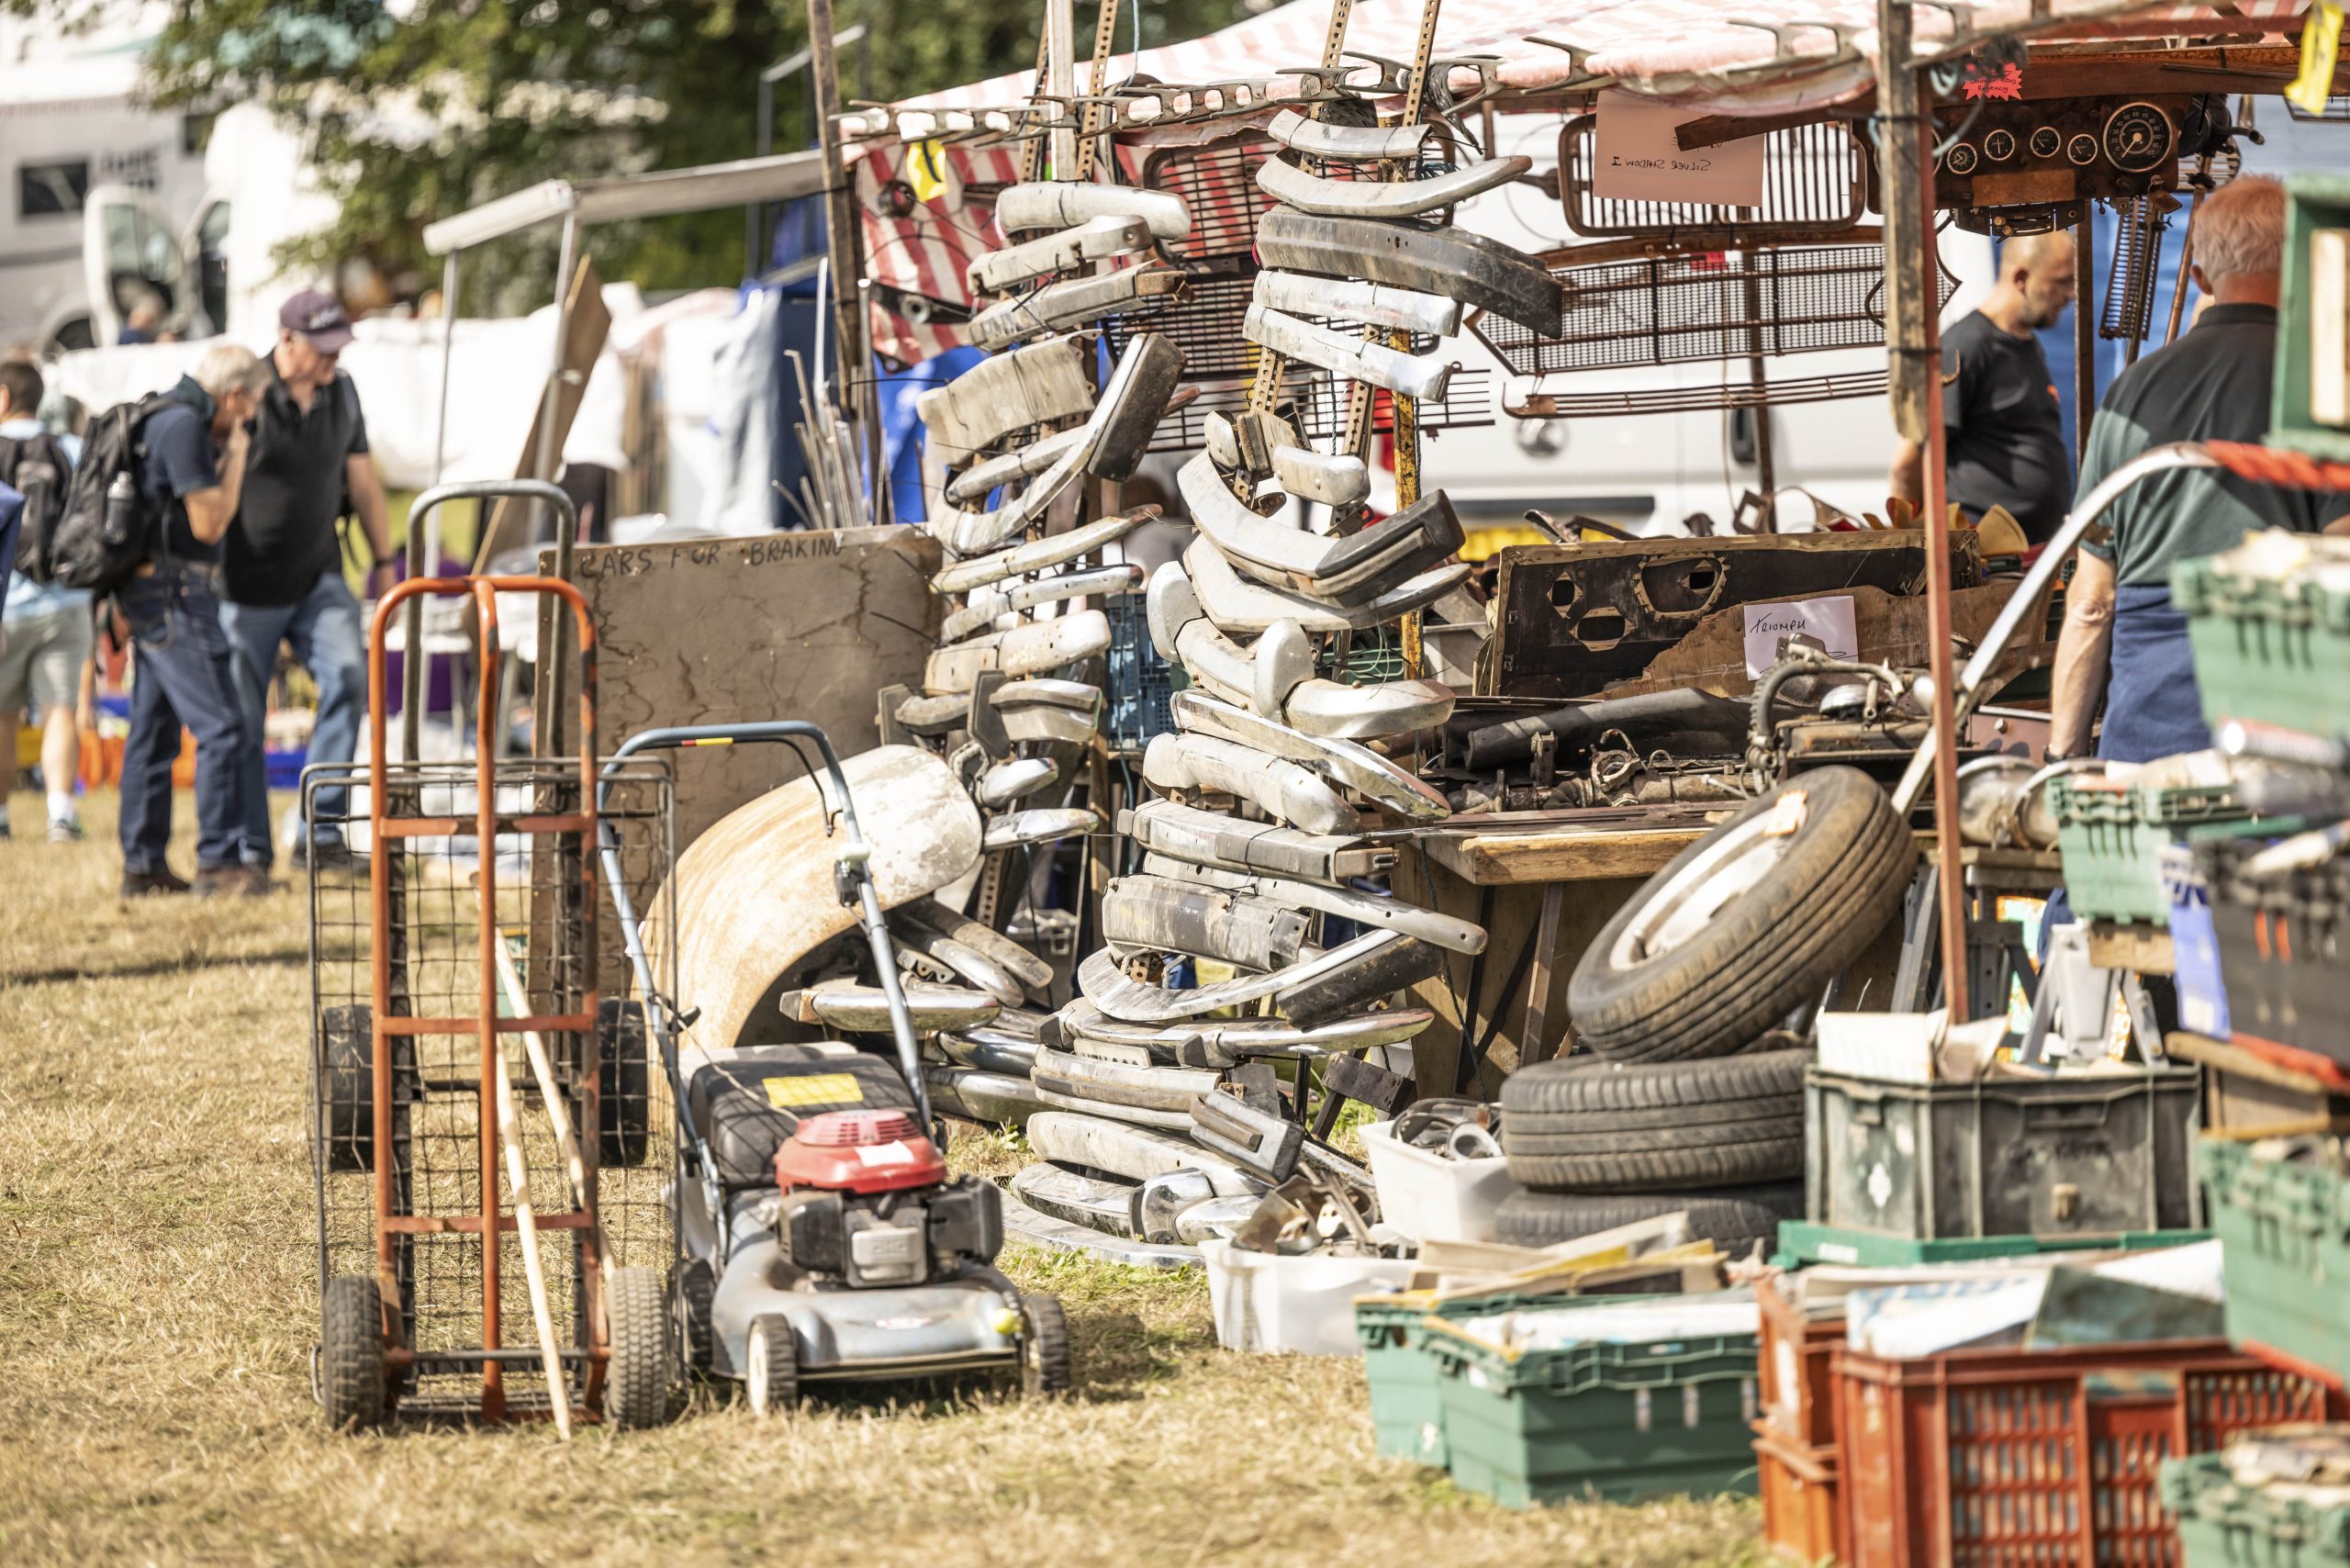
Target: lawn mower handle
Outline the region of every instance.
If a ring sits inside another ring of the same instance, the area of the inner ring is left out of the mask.
[[[862,834],[845,769],[822,726],[805,721],[771,721],[730,724],[657,727],[631,735],[609,758],[607,770],[635,754],[650,750],[767,742],[796,745],[804,741],[816,745],[848,832],[836,868],[845,904],[854,900],[861,903],[861,920],[889,1011],[901,1072],[915,1101],[922,1126],[930,1130],[934,1120],[921,1066],[918,1043],[900,981],[895,952],[869,865],[869,846]],[[606,877],[621,909],[624,937],[642,985],[650,985],[649,963],[643,960],[625,890],[609,865]],[[598,806],[602,807],[610,780],[599,782]],[[607,844],[604,854],[616,858],[616,846]],[[687,1102],[673,1081],[680,1106]]]

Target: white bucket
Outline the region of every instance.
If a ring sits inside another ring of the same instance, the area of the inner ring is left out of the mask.
[[[1281,1256],[1242,1249],[1219,1238],[1199,1244],[1206,1269],[1218,1343],[1229,1350],[1359,1356],[1362,1350],[1354,1327],[1353,1300],[1358,1295],[1395,1292],[1405,1287],[1416,1265],[1410,1260],[1337,1255]]]
[[[1449,1240],[1489,1242],[1495,1240],[1494,1215],[1500,1202],[1519,1189],[1502,1157],[1454,1160],[1394,1138],[1391,1122],[1379,1122],[1360,1128],[1377,1191],[1383,1223],[1416,1241]]]

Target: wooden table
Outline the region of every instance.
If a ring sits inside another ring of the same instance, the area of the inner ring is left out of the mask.
[[[1671,807],[1469,814],[1401,834],[1393,885],[1399,898],[1477,924],[1488,932],[1488,949],[1476,956],[1450,955],[1443,973],[1413,988],[1416,1002],[1437,1012],[1440,1023],[1415,1041],[1415,1075],[1423,1094],[1494,1093],[1508,1070],[1560,1054],[1566,1036],[1565,980],[1583,949],[1631,895],[1734,805],[1715,808]],[[1472,1083],[1463,1071],[1464,1050],[1478,1070]]]

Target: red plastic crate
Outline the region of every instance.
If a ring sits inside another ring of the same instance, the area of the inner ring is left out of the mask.
[[[2171,1518],[2160,1505],[2156,1473],[2164,1460],[2213,1450],[2242,1429],[2325,1417],[2328,1402],[2321,1386],[2232,1351],[2223,1339],[2045,1350],[1963,1350],[1911,1361],[1892,1361],[1840,1348],[1833,1359],[1841,1475],[1852,1568],[1914,1568],[1964,1564],[2176,1564],[2180,1559]]]
[[[1846,1560],[1846,1516],[1838,1489],[1836,1450],[1831,1447],[1814,1447],[1796,1442],[1765,1419],[1752,1423],[1765,1541],[1775,1557],[1808,1565]]]
[[[1847,1337],[1843,1317],[1807,1322],[1794,1304],[1780,1293],[1777,1275],[1762,1281],[1755,1288],[1760,1315],[1758,1385],[1765,1417],[1785,1438],[1802,1448],[1833,1450],[1835,1441],[1833,1386],[1830,1361],[1831,1351]]]

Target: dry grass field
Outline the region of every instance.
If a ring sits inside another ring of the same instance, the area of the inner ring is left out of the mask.
[[[1046,1407],[985,1394],[912,1406],[827,1398],[790,1419],[761,1424],[722,1393],[700,1391],[670,1428],[627,1436],[589,1428],[566,1448],[546,1428],[413,1428],[356,1438],[324,1431],[306,1372],[315,1329],[310,1173],[303,1134],[306,953],[302,900],[117,902],[110,796],[100,799],[84,846],[0,843],[0,1563],[834,1562],[886,1565],[1117,1563],[1640,1565],[1761,1562],[1753,1506],[1728,1501],[1512,1513],[1456,1491],[1440,1473],[1375,1457],[1358,1363],[1228,1356],[1214,1348],[1203,1282],[1024,1253],[1007,1260],[1013,1274],[1063,1294],[1074,1327],[1081,1393]],[[39,822],[37,797],[18,796],[19,821]]]

